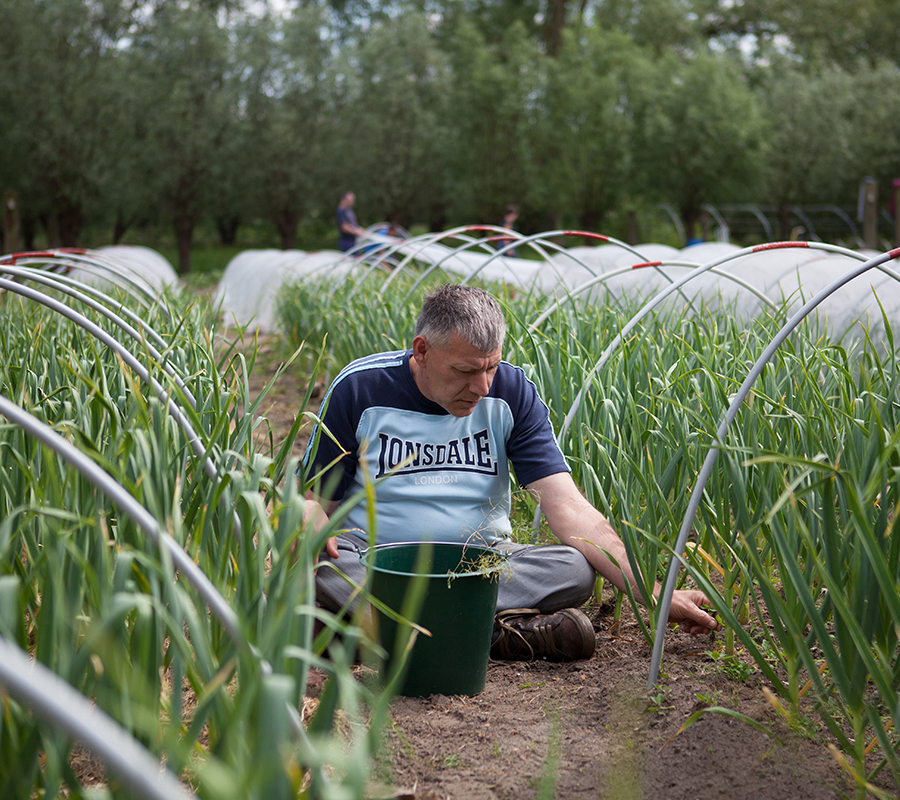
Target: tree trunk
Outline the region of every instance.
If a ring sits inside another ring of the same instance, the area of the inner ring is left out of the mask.
[[[780,235],[781,241],[786,241],[790,240],[792,231],[791,230],[790,217],[791,213],[789,207],[786,205],[781,205],[778,211],[778,215],[780,223],[781,237]]]
[[[545,20],[545,43],[548,55],[554,58],[558,56],[562,41],[562,33],[565,26],[566,14],[566,0],[547,0],[547,6]]]
[[[23,215],[21,219],[21,232],[23,244],[23,249],[27,251],[35,251],[35,242],[38,226],[37,221],[33,216],[27,215]]]
[[[80,234],[84,224],[84,215],[80,206],[75,206],[65,202],[59,216],[59,235],[63,247],[77,247]]]
[[[112,234],[112,243],[116,245],[120,243],[129,227],[128,223],[123,214],[119,211],[117,212]]]
[[[428,226],[430,232],[437,232],[445,230],[447,221],[446,212],[446,207],[442,204],[434,204],[430,207],[428,215],[429,217]]]
[[[60,227],[58,214],[52,213],[45,218],[45,225],[47,236],[47,245],[48,249],[55,249],[61,247],[62,243],[60,235]]]
[[[3,230],[3,253],[11,253],[19,250],[21,223],[18,193],[13,191],[6,191],[3,196],[4,208],[3,215],[4,219]]]
[[[700,218],[700,213],[699,209],[692,207],[682,209],[682,220],[684,227],[686,243],[689,244],[696,241],[695,234],[697,228],[697,224]]]
[[[241,221],[239,215],[232,215],[228,216],[220,216],[216,218],[216,225],[220,240],[220,244],[224,246],[234,246],[236,242],[236,235]]]
[[[634,246],[640,244],[640,232],[637,213],[635,209],[629,209],[627,213],[627,219],[628,243]]]
[[[300,215],[298,212],[288,209],[283,209],[273,214],[273,221],[280,236],[281,240],[281,246],[283,250],[290,250],[295,248],[296,242],[296,230],[299,223]]]
[[[174,219],[174,230],[176,239],[178,255],[178,272],[183,275],[189,272],[190,268],[190,255],[194,220],[191,215],[185,214]]]
[[[578,219],[581,230],[589,232],[596,232],[600,226],[601,219],[601,215],[594,210],[583,209],[579,214]]]

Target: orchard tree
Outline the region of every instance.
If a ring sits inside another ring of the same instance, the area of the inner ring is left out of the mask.
[[[704,204],[725,199],[753,197],[756,192],[762,156],[762,119],[753,96],[742,74],[731,61],[704,52],[687,59],[672,53],[652,62],[645,61],[632,77],[629,102],[634,114],[635,128],[634,150],[639,181],[647,197],[673,203],[679,211],[688,238],[693,238]]]
[[[191,243],[195,226],[209,208],[213,188],[214,162],[221,157],[220,149],[226,138],[229,122],[238,111],[229,102],[230,95],[224,90],[229,67],[228,38],[214,14],[203,9],[181,8],[173,4],[158,7],[151,21],[136,44],[136,56],[142,69],[139,91],[146,104],[143,116],[144,139],[152,166],[153,186],[165,212],[173,226],[178,253],[178,268],[181,273],[189,271]]]
[[[756,93],[766,120],[765,157],[763,164],[764,198],[778,210],[782,239],[791,238],[792,207],[806,203],[821,203],[852,199],[853,187],[858,181],[853,152],[856,146],[851,120],[854,103],[852,75],[833,67],[811,75],[785,62],[767,71],[765,81]]]
[[[693,16],[705,37],[733,47],[767,62],[775,54],[789,54],[797,61],[809,67],[820,68],[834,66],[853,71],[865,63],[872,67],[885,60],[900,67],[900,41],[896,34],[900,24],[900,5],[894,0],[858,0],[848,3],[837,0],[806,0],[799,2],[784,0],[760,0],[738,3],[731,0],[692,0]]]
[[[254,207],[276,227],[284,250],[294,248],[299,221],[317,208],[317,200],[329,193],[327,173],[336,159],[348,159],[349,153],[339,151],[335,138],[350,141],[353,133],[344,131],[327,105],[337,83],[332,65],[332,43],[327,39],[324,16],[316,7],[297,10],[278,24],[268,17],[245,28],[243,94],[247,118],[249,169]]]
[[[58,0],[52,3],[36,3],[29,0],[8,0],[0,11],[0,44],[4,64],[0,86],[5,116],[1,162],[3,188],[19,192],[27,239],[33,237],[34,220],[40,218],[45,224],[50,246],[76,246],[86,219],[102,212],[102,177],[110,165],[110,133],[118,130],[119,53],[116,44],[132,22],[123,7],[116,3],[86,4],[77,0]]]
[[[466,20],[460,20],[450,46],[454,79],[450,102],[454,112],[445,181],[448,215],[453,223],[498,222],[505,205],[511,202],[522,205],[522,198],[527,198],[543,166],[535,163],[533,145],[539,108],[537,104],[541,89],[540,52],[521,25],[513,25],[498,45],[488,45],[476,27]],[[525,207],[522,215],[526,221],[529,211]]]
[[[585,28],[577,35],[569,33],[558,58],[547,63],[547,76],[537,148],[537,160],[545,165],[537,184],[542,195],[537,204],[547,210],[552,227],[561,227],[571,217],[583,230],[596,231],[612,209],[626,204],[629,197],[632,169],[632,120],[623,101],[626,90],[625,78],[630,61],[638,56],[637,50],[624,35],[595,28]]]
[[[378,218],[408,225],[428,214],[441,188],[453,111],[448,101],[451,84],[448,60],[438,48],[421,14],[408,14],[399,19],[382,24],[370,32],[354,55],[350,79],[353,90],[340,114],[341,128],[338,138],[344,144],[335,165],[340,167],[338,185],[350,187],[359,195],[361,206]]]
[[[873,68],[864,67],[853,76],[852,87],[853,100],[852,109],[852,138],[857,180],[865,176],[872,176],[878,182],[880,203],[885,207],[890,203],[893,181],[900,178],[900,131],[896,122],[900,117],[900,68],[896,64],[884,62]]]

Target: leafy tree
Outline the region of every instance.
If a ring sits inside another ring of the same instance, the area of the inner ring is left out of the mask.
[[[852,77],[839,69],[827,69],[811,76],[789,65],[783,64],[768,71],[757,95],[767,120],[766,149],[763,171],[765,199],[777,208],[781,225],[781,238],[789,239],[791,231],[791,207],[805,203],[820,203],[848,197],[847,191],[858,179],[853,162],[854,137],[850,118],[854,103]]]
[[[851,113],[853,152],[856,156],[854,163],[857,179],[867,176],[874,177],[878,181],[880,198],[886,203],[890,194],[893,180],[900,178],[900,131],[896,122],[900,116],[900,68],[896,64],[884,62],[873,67],[863,67],[853,76]]]
[[[594,25],[604,30],[617,31],[626,35],[637,45],[657,57],[674,50],[684,53],[694,51],[703,44],[702,31],[695,8],[698,0],[603,0],[595,6],[593,17]]]
[[[3,183],[19,192],[26,226],[40,216],[46,225],[50,246],[75,246],[87,217],[98,214],[104,199],[100,191],[104,170],[109,168],[109,133],[116,128],[117,53],[114,44],[131,21],[117,3],[86,5],[78,0],[59,0],[53,3],[36,3],[25,0],[9,0],[0,13],[0,40],[4,61],[0,85],[9,124],[4,126]]]
[[[623,103],[629,62],[637,56],[637,51],[624,35],[592,27],[568,36],[558,58],[548,63],[544,104],[545,114],[539,127],[538,162],[547,165],[538,184],[543,193],[538,204],[547,209],[555,227],[565,224],[563,220],[571,216],[583,230],[596,231],[612,209],[627,202],[632,174],[632,120]]]
[[[753,95],[745,79],[732,61],[701,53],[689,59],[670,54],[654,62],[645,62],[633,72],[629,100],[635,123],[634,149],[640,184],[647,195],[677,205],[688,238],[692,238],[704,204],[725,198],[754,196],[762,151],[762,121]]]
[[[229,95],[224,89],[229,67],[228,38],[212,12],[167,5],[159,7],[135,44],[137,57],[143,70],[137,88],[146,104],[144,112],[145,142],[151,160],[154,190],[173,225],[179,258],[179,272],[187,272],[190,267],[190,248],[195,226],[208,209],[213,185],[214,162],[219,158],[230,120],[238,111],[228,103]]]
[[[737,3],[726,0],[696,0],[693,4],[693,14],[706,38],[725,43],[766,60],[778,53],[788,53],[809,65],[815,64],[819,69],[830,64],[854,71],[863,59],[871,66],[886,59],[900,65],[900,46],[896,34],[900,21],[900,6],[893,0],[859,0],[851,4],[840,0],[755,0]]]
[[[329,41],[323,36],[324,18],[317,8],[299,10],[278,25],[269,17],[244,28],[244,72],[242,93],[246,110],[253,207],[276,226],[284,249],[294,248],[298,223],[316,207],[316,200],[327,192],[328,162],[335,157],[330,152],[340,128],[328,109],[330,87],[334,82]]]
[[[449,165],[445,180],[449,218],[456,223],[495,222],[506,204],[528,196],[539,177],[533,147],[541,80],[539,50],[522,25],[512,25],[499,45],[488,45],[476,27],[463,19],[458,24],[453,40],[451,55],[454,79],[451,103],[455,111],[449,155]],[[523,207],[523,218],[527,220],[529,210]]]
[[[453,112],[447,101],[451,85],[448,59],[438,48],[421,14],[409,14],[372,30],[362,42],[349,67],[353,72],[346,104],[340,111],[344,146],[338,159],[340,186],[355,187],[362,205],[382,218],[407,225],[427,214],[440,188],[448,137],[446,133]]]

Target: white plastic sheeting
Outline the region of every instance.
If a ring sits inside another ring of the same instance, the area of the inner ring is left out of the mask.
[[[327,275],[338,281],[358,266],[355,260],[338,251],[331,250],[308,252],[297,250],[249,250],[238,254],[227,265],[216,291],[214,301],[220,309],[225,325],[243,327],[254,325],[261,333],[270,332],[277,327],[277,301],[279,292],[285,284],[298,282],[312,275]]]
[[[314,252],[265,250],[245,251],[231,260],[224,273],[216,295],[226,324],[255,325],[263,332],[276,328],[277,298],[282,285],[316,275],[335,285],[348,280],[374,291],[389,292],[391,282],[414,262],[421,270],[438,270],[461,281],[480,279],[502,282],[529,290],[538,289],[548,296],[548,304],[571,294],[586,303],[606,302],[609,296],[648,300],[696,267],[712,265],[671,296],[670,304],[729,308],[744,321],[754,318],[767,303],[790,302],[789,311],[795,310],[822,288],[843,275],[869,255],[813,243],[786,243],[741,250],[737,245],[715,242],[693,245],[680,250],[666,245],[647,243],[630,248],[618,242],[591,247],[576,246],[563,251],[547,242],[537,241],[543,260],[510,258],[477,241],[450,247],[436,235],[404,240],[376,237],[391,260],[393,272],[385,272],[371,261],[335,251]],[[880,300],[892,324],[900,311],[900,283],[891,275],[877,269],[852,281],[821,306],[820,318],[826,320],[832,333],[838,336],[857,327],[860,320],[875,333],[882,327]],[[890,261],[887,267],[900,273],[900,265]],[[518,244],[520,251],[530,244]]]
[[[166,288],[177,289],[179,285],[177,274],[167,259],[155,250],[141,246],[116,245],[103,247],[87,252],[92,263],[80,259],[68,274],[75,280],[102,288],[112,285],[123,286],[137,286],[155,296]]]

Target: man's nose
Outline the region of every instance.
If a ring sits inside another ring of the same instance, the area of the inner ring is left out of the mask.
[[[489,392],[491,384],[490,376],[485,372],[481,372],[474,375],[469,387],[473,393],[481,397],[487,396]]]

